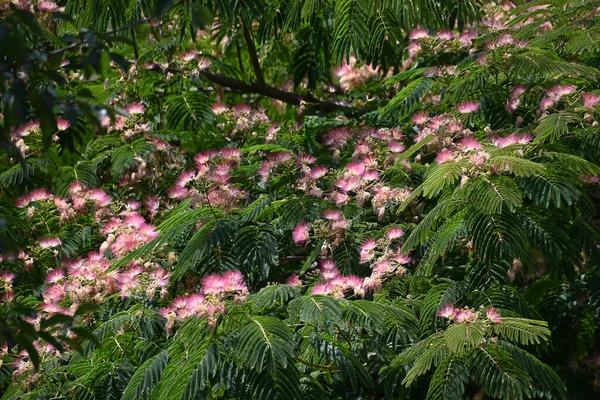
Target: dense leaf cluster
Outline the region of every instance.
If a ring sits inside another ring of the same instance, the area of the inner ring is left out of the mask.
[[[600,204],[600,60],[599,1],[525,1],[337,0],[201,1],[133,0],[0,1],[0,332],[0,399],[382,399],[544,399],[591,398],[599,394],[600,228],[597,215]]]

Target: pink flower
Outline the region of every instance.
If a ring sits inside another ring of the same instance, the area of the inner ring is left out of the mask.
[[[413,41],[409,43],[408,48],[409,57],[413,57],[418,54],[421,50],[421,43]]]
[[[323,212],[322,214],[325,219],[332,221],[335,221],[339,220],[343,218],[343,214],[342,211],[333,209],[329,209],[324,211]]]
[[[390,228],[386,231],[385,236],[390,239],[394,239],[402,237],[404,235],[404,231],[402,228],[396,227],[392,227],[394,228]]]
[[[192,50],[183,54],[181,57],[182,60],[187,63],[188,62],[192,60],[199,55],[199,52],[194,50]]]
[[[462,103],[461,103],[456,106],[457,111],[462,114],[468,114],[473,113],[479,110],[480,106],[480,103],[476,101],[466,101]]]
[[[360,245],[361,250],[371,251],[377,247],[377,243],[375,239],[373,238],[369,238],[371,239],[367,239],[364,243]]]
[[[459,143],[463,151],[475,150],[479,150],[483,147],[482,146],[475,137],[467,137],[462,139]]]
[[[228,107],[225,104],[219,103],[215,104],[214,104],[211,109],[212,110],[214,114],[219,115],[224,113],[228,111]]]
[[[501,316],[498,312],[495,311],[493,307],[491,307],[487,309],[487,317],[491,322],[496,323],[502,323]]]
[[[456,310],[454,306],[450,304],[447,304],[438,311],[437,315],[444,318],[448,319],[452,319],[454,318],[456,314]]]
[[[553,97],[560,99],[562,96],[570,94],[574,92],[576,88],[572,85],[557,85],[548,91],[547,94],[548,96]]]
[[[89,199],[93,201],[97,207],[105,207],[110,203],[112,199],[111,198],[107,193],[100,189],[95,189],[91,191],[90,191],[88,195]]]
[[[346,165],[346,169],[347,169],[349,174],[355,176],[359,177],[363,175],[366,169],[366,165],[359,163],[353,162]]]
[[[409,40],[416,40],[425,38],[429,37],[429,33],[424,29],[420,28],[418,28],[414,30],[409,34]]]
[[[555,101],[552,98],[548,97],[544,97],[540,103],[540,109],[543,111],[547,110],[551,108],[555,105]]]
[[[458,323],[468,323],[473,321],[477,316],[477,314],[468,309],[462,309],[457,312],[455,316],[455,321]]]
[[[413,114],[412,121],[417,125],[423,125],[428,120],[428,116],[424,113],[421,112],[414,115]]]
[[[201,70],[210,68],[212,64],[212,62],[209,58],[205,57],[201,57],[199,62],[198,63],[198,69],[200,69]]]
[[[443,41],[452,40],[453,38],[453,33],[449,30],[442,30],[437,33],[437,38]]]
[[[147,208],[149,212],[153,214],[154,213],[158,210],[160,202],[158,198],[158,197],[151,195],[145,197],[144,202],[145,207]]]
[[[296,274],[293,274],[286,282],[287,285],[296,286],[302,286],[302,283],[299,278]]]
[[[303,244],[309,241],[309,224],[305,222],[303,222],[295,227],[292,233],[293,241],[297,244]]]
[[[206,275],[202,280],[202,293],[206,295],[217,295],[225,289],[226,282],[223,277],[217,274]]]
[[[402,143],[399,143],[395,141],[389,141],[387,145],[388,149],[393,153],[399,153],[403,152],[406,148]]]
[[[600,96],[594,93],[584,93],[582,97],[583,101],[584,107],[591,109],[593,109],[600,100]]]
[[[14,280],[15,276],[14,274],[9,272],[3,271],[4,272],[0,272],[0,280],[5,280],[3,281],[11,282]]]
[[[57,121],[57,127],[59,131],[63,131],[69,128],[70,124],[67,120],[60,118],[58,118]]]
[[[45,249],[59,246],[62,244],[61,240],[59,238],[47,237],[42,239],[38,242],[38,243],[40,247]]]
[[[47,283],[51,283],[53,284],[58,282],[63,279],[64,279],[65,275],[65,271],[61,269],[57,269],[47,274],[46,281]]]
[[[324,166],[315,166],[310,172],[310,178],[315,180],[320,178],[326,175],[328,171],[328,168]]]
[[[135,103],[137,104],[132,104],[125,107],[125,111],[129,114],[132,115],[139,114],[143,114],[146,110],[145,106],[143,104]]]
[[[39,11],[44,12],[50,12],[55,11],[59,9],[58,5],[51,1],[42,1],[37,4]]]
[[[437,153],[436,161],[438,165],[441,164],[448,162],[454,162],[456,159],[453,153],[453,152],[448,149],[444,149]]]

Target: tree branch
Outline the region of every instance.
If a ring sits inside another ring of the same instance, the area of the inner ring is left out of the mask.
[[[202,72],[202,76],[215,84],[233,89],[242,92],[260,94],[267,97],[279,100],[287,104],[300,105],[304,103],[311,104],[325,112],[340,111],[345,114],[354,115],[362,114],[365,110],[360,110],[344,104],[322,100],[310,94],[303,95],[284,91],[274,87],[265,84],[261,85],[256,82],[249,84],[240,80],[208,72]]]
[[[110,36],[115,34],[135,27],[142,24],[152,22],[154,18],[146,18],[139,20],[117,29],[114,29],[103,34],[100,36]],[[73,43],[63,48],[58,49],[48,53],[47,56],[50,57],[60,54],[73,49],[87,43],[87,40],[83,40]]]
[[[257,84],[262,86],[266,86],[264,76],[260,64],[252,36],[247,25],[243,16],[240,16],[242,27],[243,35],[247,46],[251,61],[252,66],[256,76]]]

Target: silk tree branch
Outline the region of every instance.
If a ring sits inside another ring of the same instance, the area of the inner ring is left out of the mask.
[[[266,86],[264,76],[260,64],[253,39],[251,33],[245,20],[243,16],[240,16],[242,28],[243,36],[247,46],[252,66],[256,76],[257,84],[259,85]]]
[[[208,72],[202,72],[202,76],[215,84],[241,92],[259,94],[271,98],[276,99],[288,104],[299,105],[304,104],[313,105],[325,112],[341,111],[345,114],[352,115],[358,115],[364,113],[364,110],[356,109],[345,104],[323,100],[316,97],[311,94],[299,94],[291,92],[287,92],[272,86],[255,82],[250,84],[240,80]]]

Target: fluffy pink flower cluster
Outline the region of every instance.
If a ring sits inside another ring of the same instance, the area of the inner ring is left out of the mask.
[[[147,132],[150,128],[150,123],[144,119],[144,115],[146,112],[146,107],[140,103],[134,103],[123,106],[123,108],[128,115],[129,116],[118,115],[113,121],[107,114],[100,124],[110,132],[119,132],[125,140],[132,140],[136,136],[142,133]],[[119,104],[113,104],[116,106]]]
[[[351,56],[348,63],[345,63],[334,71],[334,75],[340,78],[340,86],[344,92],[347,92],[359,88],[370,78],[376,76],[378,72],[378,68],[374,68],[371,66],[358,66],[355,57]]]
[[[335,260],[327,259],[323,259],[320,263],[321,266],[320,271],[321,281],[314,285],[309,294],[316,295],[324,295],[331,296],[335,298],[343,298],[346,296],[364,297],[365,293],[364,283],[364,279],[354,275],[342,276],[336,266]]]
[[[514,133],[504,137],[498,137],[493,139],[492,142],[497,148],[502,148],[517,144],[526,144],[530,142],[534,138],[528,134],[514,134]]]
[[[584,93],[582,96],[583,106],[589,109],[594,109],[596,106],[600,101],[600,96],[594,93],[588,92],[590,93]]]
[[[408,36],[409,41],[408,50],[408,55],[403,64],[403,68],[409,68],[414,62],[418,55],[426,49],[435,53],[469,50],[472,45],[472,40],[477,37],[477,32],[473,30],[460,33],[453,32],[448,30],[443,30],[431,35],[428,31],[422,28],[417,28],[410,32]]]
[[[521,102],[521,98],[524,93],[526,89],[526,85],[518,85],[511,91],[510,96],[506,105],[505,108],[508,112],[515,112],[520,104]]]
[[[114,217],[105,224],[102,229],[102,233],[107,237],[100,247],[101,253],[109,249],[115,258],[120,258],[126,255],[157,237],[159,233],[155,229],[153,225],[147,223],[143,217],[135,211],[126,210],[118,216]]]
[[[512,48],[517,48],[519,49],[527,47],[528,43],[525,41],[516,39],[512,34],[503,34],[496,39],[492,41],[486,43],[486,47],[490,50],[494,50]]]
[[[371,263],[372,270],[371,275],[365,279],[365,284],[369,289],[378,290],[381,286],[384,279],[390,276],[406,274],[407,270],[404,266],[412,261],[408,255],[400,253],[400,248],[399,239],[404,236],[404,230],[399,227],[392,227],[387,229],[384,236],[378,240],[371,238],[366,240],[360,247],[360,264]]]
[[[175,321],[182,321],[188,318],[194,317],[198,318],[207,317],[210,324],[214,326],[218,314],[223,314],[226,310],[226,306],[225,301],[232,300],[236,303],[244,302],[249,292],[242,273],[238,271],[230,271],[222,275],[216,274],[208,275],[203,278],[200,293],[189,295],[178,296],[169,306],[160,310],[161,315],[167,319],[167,332],[171,331],[174,325]]]
[[[323,218],[310,223],[304,222],[297,225],[292,232],[292,238],[296,244],[306,245],[310,239],[310,231],[312,230],[315,237],[323,240],[322,250],[324,254],[335,249],[343,240],[346,232],[350,224],[345,218],[341,210],[329,209],[322,213]]]
[[[159,291],[162,297],[167,296],[166,287],[169,282],[170,274],[157,264],[152,262],[133,262],[124,270],[110,270],[112,263],[100,253],[91,252],[84,258],[80,258],[70,262],[66,266],[66,270],[61,268],[50,271],[46,277],[47,286],[43,294],[43,302],[40,309],[50,315],[57,313],[72,315],[80,303],[86,302],[101,303],[109,296],[116,293],[120,293],[122,298],[134,296],[142,296],[150,299],[154,298]],[[69,308],[64,307],[65,301],[70,304]]]
[[[238,104],[231,108],[230,108],[223,104],[217,103],[212,108],[213,113],[220,116],[225,120],[217,125],[221,130],[224,135],[229,135],[232,137],[241,132],[245,132],[255,128],[258,124],[268,123],[269,119],[264,110],[254,110],[246,104]]]
[[[555,107],[558,103],[564,96],[569,95],[575,92],[576,87],[572,85],[557,85],[552,88],[545,93],[545,95],[540,104],[540,111],[544,112],[551,108]]]
[[[328,174],[329,170],[325,165],[314,165],[316,158],[311,155],[302,153],[298,155],[296,165],[297,170],[300,171],[300,175],[296,180],[295,188],[304,192],[314,197],[319,198],[323,198],[323,191],[319,185],[320,180]]]
[[[107,193],[100,189],[88,189],[82,184],[78,182],[74,182],[70,187],[67,198],[63,198],[56,196],[44,189],[38,189],[16,199],[15,204],[17,208],[27,208],[27,216],[29,220],[37,216],[47,217],[49,213],[56,213],[59,217],[59,223],[62,224],[80,215],[88,214],[91,211],[89,206],[95,207],[95,218],[98,223],[112,214],[108,206],[111,202],[111,198]],[[44,242],[39,244],[43,247],[53,247],[60,244],[50,244],[54,242]]]
[[[0,302],[5,301],[11,301],[14,297],[13,287],[12,285],[15,278],[14,274],[3,270],[0,274]]]
[[[437,315],[455,323],[464,324],[469,324],[481,320],[480,316],[480,312],[474,310],[466,307],[462,309],[456,309],[452,304],[447,304],[440,309]],[[502,322],[501,315],[492,307],[490,307],[485,310],[485,321],[498,324]]]
[[[484,166],[485,162],[489,159],[490,155],[486,151],[482,150],[482,146],[478,140],[473,136],[462,138],[459,142],[441,150],[437,154],[436,161],[437,165],[449,162],[456,162],[467,158],[473,166],[480,168]]]
[[[463,123],[453,116],[448,114],[441,114],[434,117],[430,117],[426,114],[421,112],[414,115],[412,119],[416,126],[415,127],[418,133],[413,140],[418,143],[424,139],[433,136],[437,139],[433,144],[443,145],[449,142],[448,137],[459,134],[468,135],[472,132],[464,128]]]
[[[462,114],[468,114],[473,113],[478,111],[480,107],[480,103],[476,101],[466,101],[461,103],[456,106],[457,111]]]
[[[381,184],[376,184],[371,187],[371,192],[373,195],[371,202],[373,209],[379,220],[383,220],[387,208],[391,206],[398,205],[408,199],[411,193],[411,190],[407,188],[393,188],[389,186]]]
[[[227,148],[219,150],[211,150],[199,154],[195,157],[196,169],[183,172],[175,182],[175,186],[168,191],[168,196],[174,199],[181,200],[189,198],[193,207],[204,205],[220,208],[229,211],[239,206],[240,202],[246,197],[246,193],[242,191],[235,185],[231,183],[231,174],[234,168],[239,165],[241,158],[241,151],[236,148]]]

